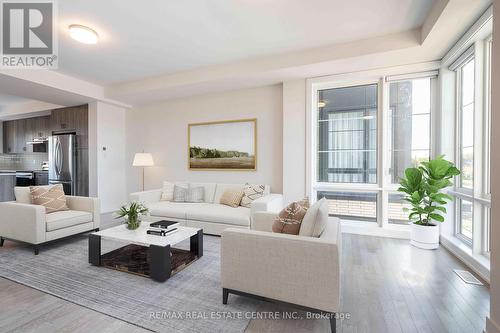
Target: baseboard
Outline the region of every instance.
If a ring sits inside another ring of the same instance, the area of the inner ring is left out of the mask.
[[[490,272],[489,268],[485,265],[484,261],[488,260],[475,257],[462,247],[465,246],[458,243],[450,237],[445,236],[441,234],[440,239],[441,245],[449,251],[469,268],[473,271],[489,284],[490,282]]]
[[[500,333],[500,324],[495,323],[490,317],[487,317],[486,320],[486,326],[485,333]]]

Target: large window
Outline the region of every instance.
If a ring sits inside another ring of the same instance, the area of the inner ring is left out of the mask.
[[[377,84],[318,90],[318,140],[317,181],[328,183],[377,183]]]
[[[389,89],[389,120],[390,166],[389,172],[391,176],[391,183],[399,183],[399,179],[404,176],[404,170],[408,167],[430,159],[430,148],[431,128],[430,124],[431,100],[431,78],[424,78],[419,79],[391,82]]]
[[[455,231],[456,237],[472,248],[472,253],[489,253],[490,225],[490,131],[491,67],[491,39],[475,42],[450,68],[456,72],[456,118],[457,122],[456,131],[456,163],[462,173],[455,181]]]
[[[397,192],[399,178],[403,176],[405,168],[429,159],[431,151],[431,93],[436,73],[431,72],[412,75],[403,77],[383,78],[372,83],[348,85],[335,84],[322,86],[314,90],[314,121],[315,125],[314,138],[315,156],[313,182],[313,195],[319,199],[326,198],[329,202],[329,214],[343,219],[361,222],[375,222],[381,224],[408,224],[406,205],[402,200],[402,195]],[[380,123],[385,133],[379,133]]]
[[[459,126],[458,127],[459,134],[458,136],[459,140],[458,144],[459,150],[459,168],[461,172],[459,179],[459,186],[463,188],[473,189],[474,151],[474,91],[475,89],[474,58],[470,58],[457,72],[458,80],[458,102],[459,106],[458,111]]]

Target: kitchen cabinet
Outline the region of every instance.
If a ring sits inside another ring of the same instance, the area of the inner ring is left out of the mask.
[[[44,171],[43,172],[35,171],[34,173],[34,177],[35,185],[38,186],[44,185],[48,185],[48,172]]]
[[[51,123],[52,131],[57,133],[58,132],[74,132],[78,135],[88,135],[88,105],[82,105],[80,106],[63,108],[52,110]]]
[[[15,173],[4,173],[0,172],[0,202],[11,201],[15,200],[14,189],[14,188],[16,184],[16,178]]]
[[[51,135],[50,124],[50,116],[45,116],[43,117],[39,117],[22,119],[3,122],[4,140],[4,153],[28,153],[33,152],[33,145],[27,145],[27,142],[33,141],[33,139],[41,138],[45,138]]]
[[[4,153],[15,153],[16,151],[16,122],[12,121],[7,121],[3,122],[3,135]]]

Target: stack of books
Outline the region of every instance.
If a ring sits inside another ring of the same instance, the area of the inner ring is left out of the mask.
[[[160,236],[167,236],[172,234],[178,231],[179,222],[170,221],[164,220],[160,220],[162,221],[155,222],[150,224],[150,228],[147,230],[147,234],[155,235]]]

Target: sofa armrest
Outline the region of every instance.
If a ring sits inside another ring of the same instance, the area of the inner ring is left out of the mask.
[[[160,201],[161,197],[162,190],[160,189],[154,189],[156,190],[151,190],[131,193],[129,196],[129,200],[131,201],[135,201],[145,203],[152,202],[156,202]]]
[[[40,205],[26,204],[14,202],[0,202],[0,236],[3,237],[33,244],[38,244],[45,241],[46,225],[46,218],[45,220],[46,211],[45,207]]]
[[[68,207],[72,210],[89,212],[93,214],[94,229],[100,227],[100,202],[98,198],[89,197],[75,196],[66,196],[67,203]]]
[[[265,196],[264,196],[255,200],[251,203],[251,214],[254,215],[254,213],[261,211],[274,212],[278,213],[283,207],[283,196],[280,194],[270,194]]]
[[[335,312],[339,310],[340,294],[340,260],[337,244],[329,239],[325,239],[241,229],[230,228],[223,231],[221,242],[221,263],[222,287],[227,288],[324,311]]]
[[[253,215],[251,227],[252,230],[263,231],[272,232],[272,226],[277,215],[275,212],[257,212]]]

